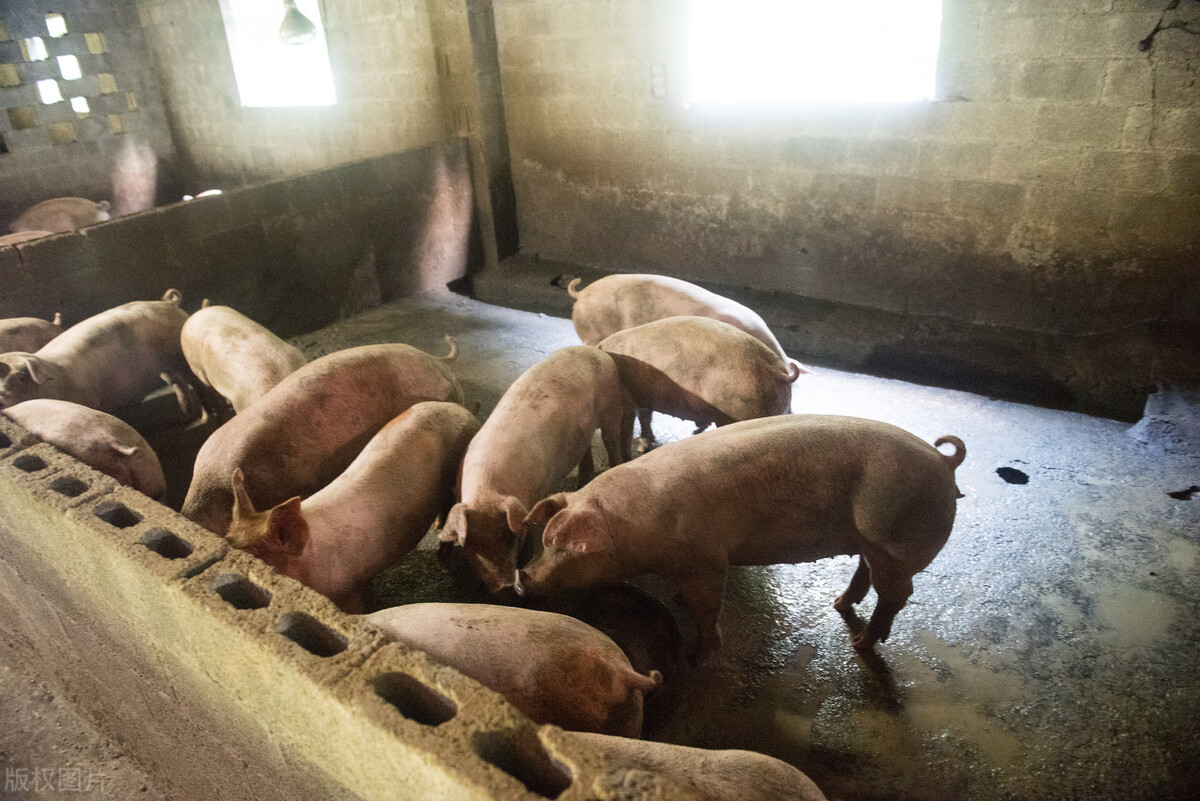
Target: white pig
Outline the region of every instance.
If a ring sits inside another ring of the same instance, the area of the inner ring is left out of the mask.
[[[0,354],[0,409],[35,397],[67,400],[110,413],[139,401],[150,391],[160,386],[164,375],[187,370],[180,343],[180,333],[188,315],[179,306],[181,295],[172,288],[158,301],[134,301],[85,319],[65,331],[35,352],[11,352]]]
[[[841,554],[860,554],[859,568],[834,607],[847,613],[874,585],[879,598],[869,622],[852,641],[856,649],[869,649],[889,636],[893,619],[912,593],[912,577],[934,559],[951,533],[958,494],[953,472],[965,457],[965,447],[957,437],[944,436],[935,444],[952,443],[955,453],[947,456],[903,429],[878,421],[830,415],[786,415],[737,423],[667,445],[602,474],[578,492],[556,494],[536,504],[525,523],[545,523],[542,552],[514,577],[517,592],[541,594],[611,582],[646,573],[658,574],[677,584],[696,623],[701,659],[720,648],[718,621],[728,566],[806,562]]]
[[[297,495],[269,510],[257,512],[245,488],[242,470],[235,470],[232,477],[233,511],[227,538],[231,545],[251,552],[283,574],[292,577],[333,600],[345,612],[358,613],[364,611],[369,580],[399,560],[415,546],[452,501],[456,474],[467,444],[480,426],[474,415],[457,403],[419,402],[384,426],[338,478],[303,502]]]
[[[698,428],[789,412],[791,403],[792,384],[804,370],[797,362],[786,364],[760,341],[732,325],[706,317],[678,315],[620,331],[602,340],[598,347],[613,356],[624,384],[639,409],[657,411],[695,422]],[[649,412],[641,417],[643,439],[653,441]],[[633,417],[628,415],[624,423],[624,438],[632,436]]]
[[[429,400],[463,402],[462,390],[446,363],[458,353],[453,340],[447,337],[452,352],[441,360],[405,344],[378,344],[339,350],[304,365],[210,435],[197,455],[192,481],[182,507],[183,515],[222,536],[229,527],[234,499],[230,481],[235,469],[244,471],[245,486],[256,509],[269,509],[295,496],[307,496],[337,478],[384,425],[416,403]]]
[[[653,774],[666,780],[680,796],[677,801],[826,801],[826,797],[814,782],[798,769],[773,757],[745,750],[712,750],[584,732],[564,732],[556,738],[569,747],[575,744],[587,752],[603,755],[604,775],[596,781],[603,798],[625,798],[625,788],[637,785],[637,773]]]
[[[12,232],[36,231],[65,232],[110,219],[109,209],[110,205],[108,201],[96,202],[82,197],[60,197],[40,202],[23,212],[10,226]]]
[[[378,611],[365,618],[392,639],[418,649],[502,695],[533,722],[553,724],[572,731],[596,732],[635,738],[641,736],[644,694],[661,687],[662,675],[654,669],[648,676],[636,672],[619,646],[602,632],[572,617],[555,613],[486,604],[452,603],[417,603]]]
[[[87,465],[152,498],[160,498],[167,489],[164,474],[156,454],[142,436],[127,423],[109,414],[67,401],[44,399],[35,399],[16,404],[0,412],[28,431]]]
[[[0,319],[0,354],[17,351],[22,352],[35,352],[61,333],[61,314],[56,313],[53,322],[33,317],[27,317]]]
[[[595,347],[577,346],[559,349],[525,371],[507,390],[467,450],[460,476],[460,502],[452,508],[438,540],[461,547],[469,564],[488,588],[495,592],[511,578],[525,529],[519,525],[532,505],[550,492],[578,464],[580,484],[589,480],[594,471],[591,448],[594,432],[599,427],[610,464],[618,464],[628,458],[628,442],[621,439],[622,421],[630,407],[612,358]]]
[[[200,381],[231,403],[235,412],[239,412],[308,361],[301,352],[263,326],[227,306],[208,306],[206,301],[204,307],[192,314],[184,325],[181,334],[182,349],[189,366]]]

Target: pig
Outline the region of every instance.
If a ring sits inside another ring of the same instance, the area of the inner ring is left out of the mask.
[[[82,197],[60,197],[40,202],[23,212],[10,226],[11,232],[37,231],[66,232],[110,219],[108,200],[97,202]]]
[[[22,352],[35,352],[61,333],[61,314],[56,313],[53,322],[31,317],[0,319],[0,354],[17,351]]]
[[[317,359],[298,369],[212,433],[198,452],[190,486],[181,510],[185,516],[221,536],[229,529],[234,498],[230,481],[235,469],[243,470],[245,487],[255,508],[267,510],[295,496],[306,496],[323,487],[343,472],[381,427],[413,405],[428,400],[463,402],[462,390],[446,363],[458,355],[453,339],[446,337],[452,350],[441,360],[405,344],[379,344],[348,348]]]
[[[539,502],[524,521],[527,526],[545,523],[542,552],[515,575],[517,593],[548,594],[653,572],[677,584],[697,626],[699,660],[716,653],[721,643],[718,621],[728,566],[806,562],[841,554],[860,555],[857,571],[834,607],[848,614],[873,584],[879,597],[870,621],[853,639],[854,648],[867,650],[888,638],[894,618],[913,591],[912,576],[931,563],[949,537],[959,494],[953,474],[967,452],[960,438],[944,435],[934,445],[953,444],[954,454],[947,455],[900,428],[879,421],[831,415],[785,415],[740,422],[669,444],[602,474],[576,493],[558,493]]]
[[[166,481],[158,457],[143,437],[127,423],[109,414],[71,402],[51,399],[34,399],[13,405],[0,413],[40,438],[83,463],[152,498],[159,498],[166,492]]]
[[[480,426],[473,414],[455,402],[419,402],[386,424],[339,477],[304,501],[297,495],[267,511],[257,512],[246,490],[240,467],[232,473],[233,510],[226,540],[235,547],[246,550],[271,565],[277,572],[295,579],[330,598],[346,613],[361,613],[367,607],[369,580],[409,553],[450,505],[458,467],[469,441]]]
[[[167,377],[187,370],[180,345],[180,332],[189,315],[180,308],[181,294],[170,288],[159,301],[133,301],[78,322],[33,353],[16,351],[0,354],[0,408],[35,398],[67,400],[110,413],[139,401]]]
[[[804,370],[795,361],[786,366],[765,344],[734,326],[703,316],[674,316],[616,332],[600,342],[598,347],[614,357],[623,382],[640,410],[660,411],[695,423],[700,430],[713,423],[719,426],[742,420],[785,413],[790,411],[792,384]],[[641,418],[641,434],[648,443],[654,441],[649,411],[644,411]],[[628,415],[623,424],[623,439],[632,437],[633,417]]]
[[[382,630],[389,638],[420,650],[502,695],[533,722],[556,725],[569,730],[638,738],[642,733],[644,695],[662,686],[662,675],[654,669],[647,676],[635,671],[621,648],[605,634],[572,617],[556,613],[487,604],[449,603],[418,603],[377,611],[364,618]]]
[[[622,419],[632,410],[612,357],[591,346],[573,346],[557,350],[524,372],[507,390],[466,451],[460,475],[460,501],[452,508],[438,537],[444,548],[459,546],[466,560],[488,589],[496,593],[512,577],[517,553],[523,542],[524,529],[518,525],[533,504],[550,493],[577,463],[580,483],[586,482],[594,472],[591,447],[595,429],[600,428],[610,465],[626,461],[630,447],[621,439]]]
[[[181,332],[182,351],[192,371],[202,383],[230,402],[235,412],[241,412],[252,402],[308,361],[296,347],[284,341],[269,330],[228,306],[208,306],[206,300],[204,306],[189,317]]]
[[[30,230],[0,236],[0,246],[9,245],[14,245],[51,235],[55,232],[40,230]]]
[[[671,798],[685,801],[826,801],[826,797],[816,784],[798,769],[776,758],[746,750],[713,750],[585,732],[564,732],[555,738],[569,748],[573,746],[586,753],[602,755],[605,774],[597,781],[597,790],[603,798],[624,798],[627,787],[639,785],[638,773],[658,776],[672,786]]]
[[[790,366],[792,362],[770,329],[758,314],[744,305],[686,281],[666,276],[650,274],[616,274],[599,279],[580,292],[576,289],[583,279],[577,277],[568,284],[568,292],[575,301],[572,311],[572,320],[577,334],[585,344],[595,344],[618,331],[673,316],[700,316],[715,319],[739,328],[762,342]]]

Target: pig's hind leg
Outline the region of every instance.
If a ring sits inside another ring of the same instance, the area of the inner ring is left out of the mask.
[[[886,557],[878,558],[868,561],[870,565],[870,581],[877,593],[877,603],[869,621],[853,640],[854,648],[861,650],[867,650],[873,647],[876,642],[886,641],[890,633],[895,616],[906,604],[913,591],[912,576]]]
[[[834,601],[834,609],[840,612],[850,612],[854,605],[859,603],[866,597],[871,585],[871,578],[870,569],[865,558],[860,554],[858,566],[847,589]]]

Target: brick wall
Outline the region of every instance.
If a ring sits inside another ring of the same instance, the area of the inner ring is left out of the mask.
[[[170,107],[172,125],[180,152],[186,155],[186,174],[198,188],[235,186],[297,174],[345,162],[399,151],[441,140],[454,130],[440,93],[428,10],[426,0],[365,0],[323,3],[325,27],[338,101],[335,106],[292,108],[245,108],[241,107],[218,0],[135,0]]]
[[[502,0],[495,8],[523,251],[612,270],[648,270],[701,280],[787,292],[880,309],[1031,329],[1084,332],[1156,319],[1199,319],[1196,255],[1200,240],[1200,118],[1197,37],[1168,29],[1147,55],[1136,46],[1154,27],[1167,0],[945,0],[936,103],[802,108],[786,114],[726,119],[683,109],[685,0]],[[651,70],[655,63],[666,67],[667,97],[652,97]],[[1200,25],[1200,4],[1185,1],[1177,13]],[[853,11],[847,8],[846,28],[829,34],[854,41]]]
[[[43,200],[64,195],[111,201],[116,212],[134,211],[180,196],[175,152],[158,87],[132,0],[99,4],[76,0],[14,0],[0,4],[0,173],[0,233],[8,233],[8,223],[27,208]],[[36,86],[39,80],[55,80],[63,100],[45,104]],[[81,76],[67,80],[60,69],[58,56],[75,56]],[[46,14],[59,14],[65,22],[66,34],[51,36]],[[78,112],[71,105],[72,98],[81,98],[88,110]],[[39,40],[46,57],[40,57],[33,39]]]

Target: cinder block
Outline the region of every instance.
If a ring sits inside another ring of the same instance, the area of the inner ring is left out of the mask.
[[[1090,154],[1080,177],[1081,186],[1085,189],[1105,190],[1110,193],[1121,192],[1135,192],[1147,194],[1161,192],[1166,188],[1171,162],[1164,155],[1149,151],[1136,151],[1120,149],[1099,151]]]
[[[1097,60],[1062,61],[1045,59],[1027,62],[1021,65],[1016,87],[1020,97],[1065,102],[1094,102],[1098,100],[1103,80],[1104,62]]]
[[[1125,124],[1126,109],[1101,106],[1045,106],[1037,115],[1036,136],[1039,142],[1068,144],[1079,148],[1094,147],[1114,147],[1119,143]]]
[[[55,501],[55,505],[61,508],[69,508],[92,502],[101,496],[110,493],[119,486],[116,480],[82,463],[51,445],[38,441],[35,435],[30,434],[35,443],[6,461],[7,465],[14,470],[9,474],[15,482],[26,485],[32,492],[45,493]]]
[[[997,146],[990,177],[996,180],[1008,182],[1050,183],[1074,185],[1082,168],[1086,153],[1082,149],[1057,145],[1031,144],[1010,144],[1004,143]]]
[[[875,200],[875,209],[883,211],[903,210],[910,212],[934,214],[946,214],[949,204],[951,182],[914,178],[884,176],[878,179]]]
[[[993,143],[977,142],[924,141],[919,144],[917,162],[917,174],[923,177],[934,178],[985,178],[988,174],[996,147]]]
[[[1006,221],[1010,224],[1021,213],[1027,187],[1020,184],[989,181],[956,181],[951,184],[949,212],[954,216],[983,221]]]
[[[1189,153],[1172,158],[1168,165],[1167,172],[1170,177],[1170,188],[1174,193],[1195,195],[1200,192],[1200,153]]]
[[[1107,227],[1113,207],[1113,194],[1103,191],[1085,191],[1043,186],[1036,186],[1029,189],[1024,209],[1024,216],[1052,226],[1100,231]]]
[[[1200,108],[1165,109],[1158,112],[1156,124],[1154,128],[1154,142],[1157,147],[1184,150],[1195,152],[1200,151]]]
[[[1105,104],[1124,106],[1144,104],[1156,102],[1153,76],[1150,62],[1143,57],[1123,59],[1110,61],[1106,68],[1102,99]]]
[[[1111,226],[1112,236],[1121,244],[1134,247],[1161,247],[1175,249],[1195,247],[1198,234],[1196,222],[1200,217],[1200,195],[1169,196],[1117,195]]]
[[[39,442],[38,438],[1,414],[0,416],[0,460],[5,459],[17,451],[35,444]]]

